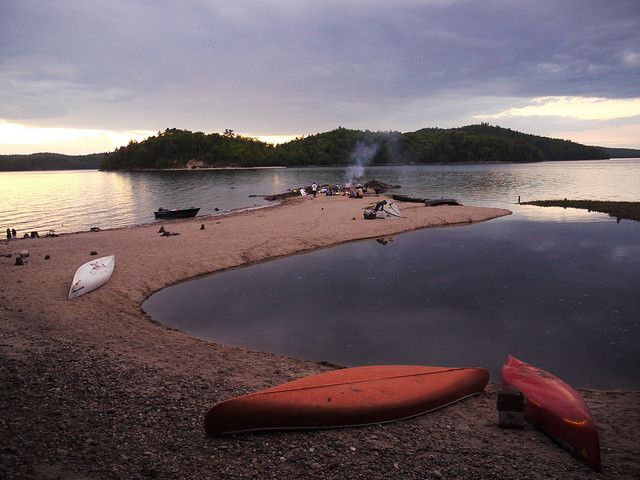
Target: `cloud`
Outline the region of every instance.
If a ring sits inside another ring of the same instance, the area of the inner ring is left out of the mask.
[[[476,118],[484,120],[497,119],[510,117],[550,116],[565,117],[586,120],[609,120],[630,117],[640,117],[640,98],[620,99],[595,98],[591,97],[541,97],[530,99],[531,105],[507,109],[494,114],[477,115]]]
[[[605,5],[600,0],[552,1],[420,1],[416,0],[324,2],[187,0],[179,3],[162,0],[97,0],[90,2],[60,0],[51,5],[35,0],[0,3],[0,116],[10,121],[54,127],[157,131],[169,127],[218,132],[227,128],[248,132],[300,134],[321,131],[341,125],[347,127],[410,130],[426,126],[461,125],[479,113],[519,108],[532,97],[573,97],[619,99],[640,99],[638,44],[640,8],[637,0],[621,0]],[[476,106],[495,100],[494,106],[477,110]]]
[[[625,51],[621,53],[621,57],[624,64],[628,67],[640,67],[640,53],[632,51]]]

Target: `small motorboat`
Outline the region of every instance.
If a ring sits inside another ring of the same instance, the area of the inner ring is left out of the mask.
[[[169,209],[159,208],[159,210],[154,212],[155,218],[158,219],[188,218],[195,217],[201,208],[177,209]]]

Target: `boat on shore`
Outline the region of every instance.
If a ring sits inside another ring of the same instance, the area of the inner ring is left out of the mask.
[[[155,218],[158,219],[188,218],[195,217],[201,208],[177,209],[169,209],[159,208],[159,210],[154,212]]]
[[[458,206],[462,205],[458,200],[450,198],[431,199],[427,198],[417,197],[401,194],[392,194],[392,198],[397,201],[404,202],[423,203],[427,206],[451,205]]]
[[[443,205],[462,206],[462,205],[458,200],[449,198],[443,198],[439,199],[428,199],[424,200],[425,206],[438,206]]]
[[[525,405],[524,414],[526,419],[571,453],[578,459],[597,471],[601,471],[601,460],[598,433],[590,411],[580,394],[572,387],[550,373],[521,361],[512,356],[508,356],[501,370],[502,381],[504,385],[518,388],[525,396]]]
[[[480,368],[461,368],[395,365],[381,365],[346,368],[309,376],[271,388],[224,401],[211,407],[205,417],[205,430],[209,437],[232,433],[276,430],[321,429],[384,423],[412,417],[441,408],[473,395],[482,394],[489,378],[487,370]]]
[[[115,259],[115,255],[108,256],[93,260],[84,264],[77,269],[70,287],[68,295],[69,300],[73,299],[90,292],[100,287],[109,281],[114,271]]]
[[[424,198],[401,194],[391,194],[392,198],[397,201],[404,202],[420,203],[424,203],[426,199]]]

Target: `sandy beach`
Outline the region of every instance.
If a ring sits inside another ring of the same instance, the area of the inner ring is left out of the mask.
[[[490,385],[484,394],[420,417],[391,424],[347,429],[205,438],[202,419],[208,408],[218,401],[332,368],[326,365],[204,341],[159,325],[142,312],[141,304],[153,292],[186,279],[216,271],[361,239],[389,236],[421,228],[474,223],[510,214],[509,210],[463,206],[424,207],[420,204],[400,204],[405,219],[363,220],[362,210],[382,198],[298,197],[270,207],[225,215],[163,222],[127,228],[0,242],[0,409],[0,479],[285,478],[506,478],[620,479],[640,478],[640,392],[582,391],[600,429],[603,473],[593,472],[528,424],[524,430],[502,430],[496,425],[496,385]],[[101,288],[70,302],[66,296],[76,268],[92,259],[93,250],[100,256],[116,254],[116,267],[111,281]],[[15,266],[16,256],[24,249],[30,251],[23,266]],[[159,236],[159,225],[179,236]]]

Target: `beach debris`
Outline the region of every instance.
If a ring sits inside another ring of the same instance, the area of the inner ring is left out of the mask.
[[[205,225],[203,224],[201,224],[200,230],[205,230]]]
[[[264,196],[265,200],[269,201],[273,201],[280,200],[291,197],[298,196],[299,194],[298,192],[290,191],[278,194]]]
[[[101,229],[98,227],[91,227],[90,230],[92,232],[99,232]]]
[[[514,387],[510,386],[503,386],[498,394],[497,402],[498,420],[498,425],[502,428],[520,429],[524,428],[524,407],[524,397],[521,391]]]
[[[161,226],[157,233],[163,233],[167,230],[165,230],[164,226]]]
[[[49,260],[51,258],[49,254],[46,254],[44,258],[44,260]]]
[[[97,251],[91,251],[90,254],[90,256],[96,256],[98,254]]]
[[[165,231],[160,235],[166,237],[172,236],[176,236],[181,234],[180,233],[167,231]]]
[[[394,240],[393,237],[382,237],[375,240],[377,241],[377,242],[383,245],[385,245]]]
[[[29,251],[25,249],[21,250],[20,249],[19,256],[25,258],[30,256]]]
[[[21,256],[17,256],[15,262],[15,266],[19,266],[24,265],[24,262],[22,257]]]

